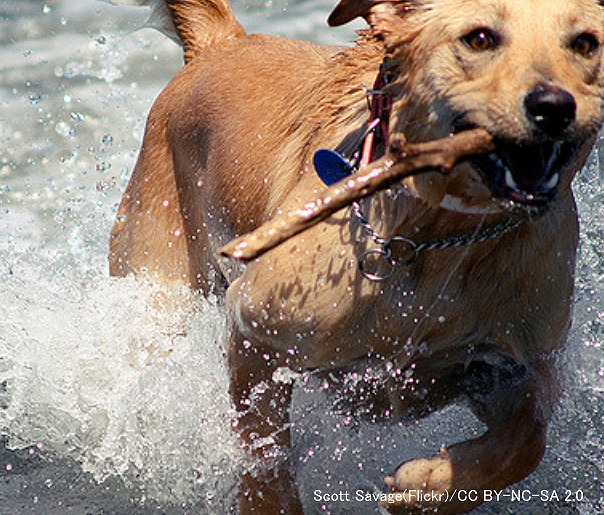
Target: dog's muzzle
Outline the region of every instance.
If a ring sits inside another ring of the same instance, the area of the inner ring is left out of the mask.
[[[562,174],[566,171],[581,144],[577,139],[568,135],[576,120],[576,102],[572,95],[564,89],[548,85],[538,85],[527,94],[524,100],[525,115],[532,127],[533,140],[528,141],[516,140],[513,135],[495,137],[495,151],[487,155],[479,156],[472,160],[472,164],[478,169],[495,196],[502,199],[511,200],[523,205],[536,206],[547,204],[556,197]],[[471,124],[460,122],[464,128]]]

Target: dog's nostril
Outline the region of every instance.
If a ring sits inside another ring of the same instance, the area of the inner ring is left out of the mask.
[[[526,111],[533,124],[545,133],[554,135],[563,131],[574,121],[576,113],[576,103],[574,97],[567,91],[558,87],[538,85],[525,98],[525,105]]]

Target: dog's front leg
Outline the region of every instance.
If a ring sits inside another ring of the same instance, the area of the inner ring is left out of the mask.
[[[252,467],[243,477],[240,499],[240,514],[273,515],[283,514],[296,515],[303,513],[294,479],[290,467],[289,451],[290,447],[289,410],[293,383],[289,382],[276,382],[272,377],[279,364],[279,360],[272,351],[254,344],[240,335],[237,330],[233,329],[230,336],[229,359],[231,374],[231,393],[238,413],[235,428],[254,460]]]
[[[497,388],[494,381],[481,382],[467,392],[473,402],[474,411],[486,424],[488,429],[482,436],[441,449],[439,456],[411,461],[401,465],[393,476],[385,480],[391,491],[389,501],[382,504],[392,513],[411,513],[427,509],[440,514],[454,514],[467,512],[484,502],[486,490],[498,491],[524,478],[537,467],[545,451],[547,424],[560,394],[560,386],[556,379],[555,367],[542,364],[530,371],[521,365],[516,365],[523,377],[518,381],[510,381],[502,388]],[[498,371],[484,371],[480,374],[492,374]],[[490,392],[487,387],[496,387]]]

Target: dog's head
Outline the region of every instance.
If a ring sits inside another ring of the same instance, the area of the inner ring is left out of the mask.
[[[377,37],[384,41],[387,54],[398,75],[393,89],[396,95],[393,116],[395,127],[413,141],[427,140],[475,127],[485,128],[495,137],[496,151],[459,167],[449,178],[419,177],[409,182],[412,192],[428,201],[461,211],[491,209],[502,204],[543,205],[555,198],[558,191],[569,187],[573,175],[583,163],[601,125],[604,90],[604,6],[597,0],[342,0],[330,17],[330,24],[339,25],[359,16],[367,19]]]

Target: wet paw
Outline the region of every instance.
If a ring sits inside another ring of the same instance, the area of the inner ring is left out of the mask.
[[[386,478],[385,483],[389,487],[388,500],[380,504],[391,513],[412,513],[416,511],[428,511],[432,508],[436,508],[447,501],[453,482],[453,472],[452,465],[446,450],[442,449],[440,455],[427,459],[419,459],[402,464],[393,475]]]

